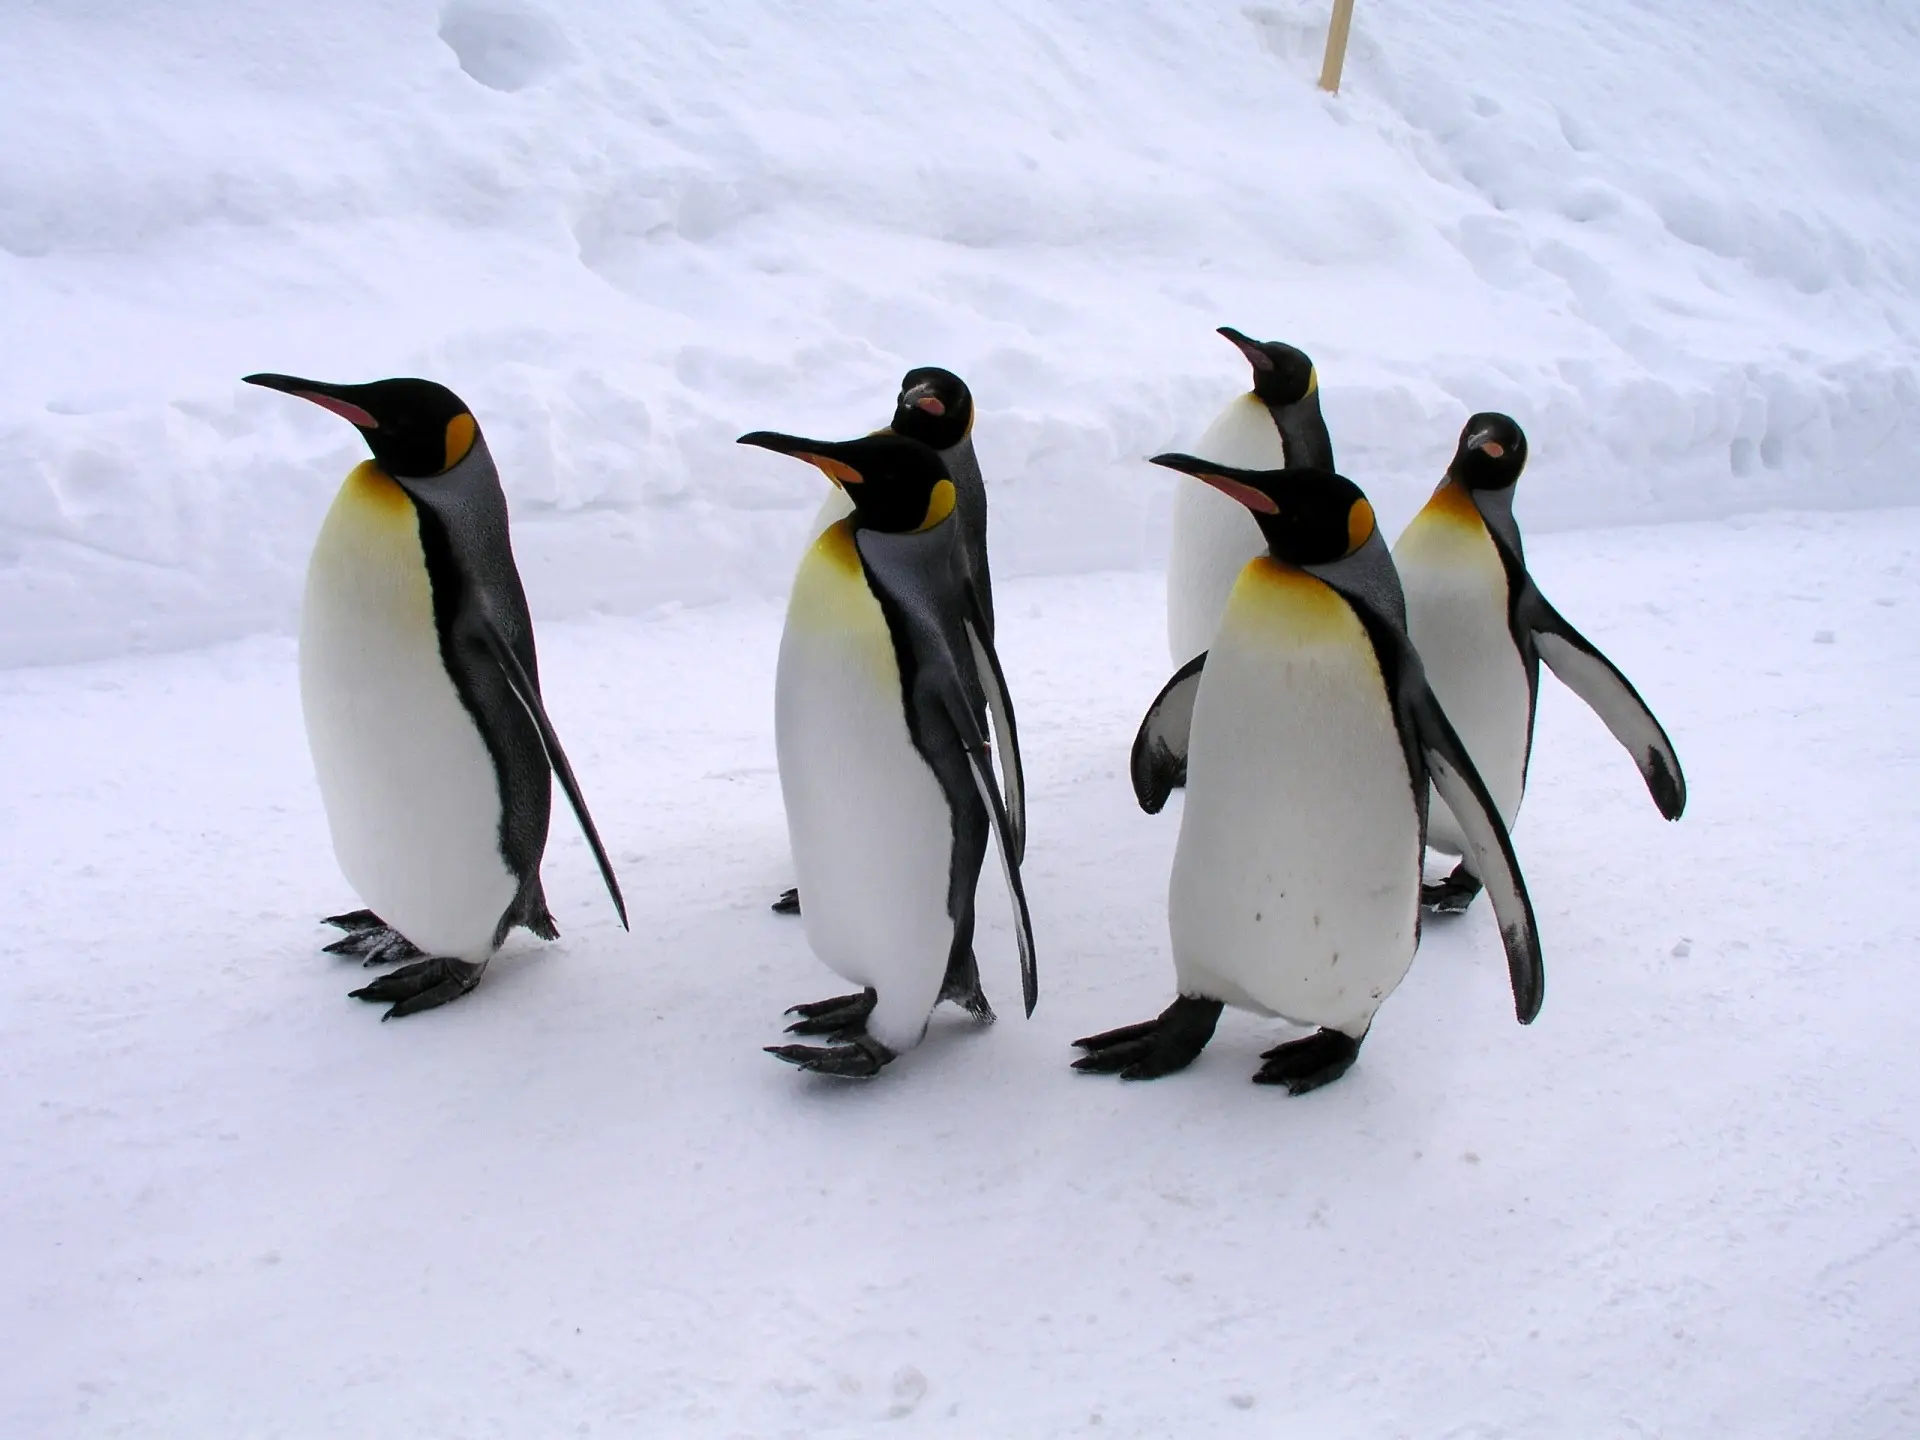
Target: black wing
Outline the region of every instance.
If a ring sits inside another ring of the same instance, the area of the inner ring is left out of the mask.
[[[924,532],[893,534],[862,528],[854,537],[869,581],[896,631],[896,650],[903,640],[913,659],[913,690],[939,712],[941,723],[921,723],[914,739],[936,775],[955,774],[955,762],[963,764],[984,804],[1000,853],[1014,911],[1026,1011],[1030,1016],[1037,1002],[1038,982],[1031,923],[1020,872],[1022,848],[991,768],[990,749],[977,717],[980,698],[986,689],[976,668],[976,648],[993,653],[971,626],[977,611],[970,603],[951,521]],[[957,744],[965,759],[927,751]],[[1019,775],[1017,757],[1008,772]]]
[[[1634,760],[1660,813],[1670,821],[1679,818],[1686,804],[1686,785],[1680,762],[1665,731],[1626,676],[1565,620],[1531,583],[1518,610],[1536,651],[1558,677],[1595,712]]]
[[[1172,791],[1185,783],[1193,710],[1207,653],[1203,652],[1178,669],[1150,705],[1140,725],[1131,751],[1130,772],[1138,803],[1147,814],[1156,814],[1163,808]]]
[[[1410,690],[1409,707],[1432,784],[1452,812],[1470,848],[1474,873],[1482,880],[1492,904],[1505,946],[1517,1018],[1523,1025],[1533,1022],[1544,999],[1544,973],[1534,914],[1509,834],[1484,784],[1440,704],[1417,669],[1407,680]]]
[[[1023,768],[1013,707],[992,639],[992,623],[985,616],[984,601],[976,587],[973,592],[973,609],[965,624],[977,675],[983,689],[1000,756],[1000,770],[1014,863],[1023,863],[1026,838],[1026,817]]]
[[[574,811],[595,858],[623,926],[630,929],[621,889],[572,769],[544,707],[539,691],[491,618],[483,614],[475,617],[486,647],[537,728],[546,756]]]

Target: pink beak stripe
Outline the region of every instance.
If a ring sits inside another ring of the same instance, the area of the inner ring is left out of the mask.
[[[362,429],[378,429],[378,423],[370,413],[361,408],[343,400],[309,391],[298,391],[294,393],[340,416]]]
[[[1269,496],[1255,488],[1222,475],[1207,473],[1196,476],[1250,509],[1267,514],[1276,514],[1280,511],[1277,503]]]
[[[914,402],[916,406],[932,416],[939,417],[944,415],[944,404],[936,396],[925,396]]]

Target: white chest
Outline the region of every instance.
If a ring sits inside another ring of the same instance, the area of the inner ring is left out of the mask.
[[[1402,747],[1369,640],[1350,607],[1321,582],[1263,559],[1252,564],[1236,588],[1204,673],[1194,709],[1187,792],[1170,890],[1170,926],[1182,989],[1302,1023],[1361,1033],[1375,1009],[1402,979],[1413,954],[1419,873],[1417,820]]]
[[[492,761],[442,662],[415,513],[409,499],[371,464],[350,474],[323,526],[309,567],[300,636],[301,694],[309,741],[339,864],[365,903],[429,954],[475,959],[491,954],[494,929],[519,888],[499,853],[501,803]]]
[[[1167,576],[1169,650],[1176,667],[1209,647],[1242,567],[1265,550],[1265,541],[1247,508],[1201,481],[1182,477],[1175,493]],[[1266,405],[1250,393],[1234,399],[1195,444],[1192,454],[1235,468],[1267,470],[1285,467],[1285,456],[1279,432]]]
[[[1406,596],[1409,634],[1423,661],[1429,682],[1484,780],[1505,824],[1513,826],[1522,799],[1530,739],[1531,699],[1525,670],[1508,622],[1509,586],[1499,554],[1478,515],[1463,494],[1440,494],[1418,515],[1395,545],[1394,556]],[[1430,840],[1436,847],[1459,855],[1465,843],[1449,810],[1436,796],[1430,816]]]

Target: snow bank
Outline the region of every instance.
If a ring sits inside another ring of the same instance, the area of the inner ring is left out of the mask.
[[[1319,357],[1341,462],[1398,521],[1434,477],[1467,410],[1508,408],[1536,439],[1523,511],[1534,530],[1775,506],[1837,507],[1913,497],[1920,213],[1920,21],[1829,4],[1645,8],[1628,0],[1364,0],[1339,100],[1314,90],[1325,5],[872,7],[850,4],[342,0],[325,8],[186,0],[11,9],[0,20],[0,305],[11,341],[0,361],[0,664],[176,645],[289,624],[317,518],[359,443],[337,420],[236,383],[261,367],[345,380],[423,372],[472,402],[504,467],[533,607],[548,616],[780,590],[815,487],[807,475],[729,443],[756,425],[845,434],[878,423],[904,367],[944,362],[975,384],[1000,567],[1011,575],[1155,561],[1171,482],[1137,457],[1191,439],[1243,375],[1217,323],[1297,341]]]

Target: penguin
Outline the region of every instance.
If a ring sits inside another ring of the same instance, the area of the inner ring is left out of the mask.
[[[940,454],[955,488],[963,559],[980,603],[984,641],[994,643],[995,619],[987,544],[987,497],[971,438],[975,412],[970,389],[960,377],[940,367],[917,367],[903,375],[891,423],[881,432],[903,435],[929,445]],[[1017,748],[1009,745],[1004,717],[995,712],[993,719],[1000,742],[1002,788],[1018,841],[1024,840],[1024,791]],[[836,485],[818,511],[810,533],[814,540],[832,525],[854,513],[846,491]],[[798,914],[800,909],[798,886],[785,891],[770,907],[778,914]]]
[[[1464,747],[1430,688],[1406,633],[1400,585],[1367,499],[1351,481],[1323,469],[1250,471],[1174,453],[1153,462],[1199,478],[1254,513],[1268,549],[1244,567],[1209,650],[1180,686],[1191,689],[1187,793],[1169,887],[1169,926],[1179,996],[1158,1018],[1078,1040],[1077,1070],[1147,1080],[1187,1067],[1210,1039],[1223,1005],[1314,1027],[1314,1033],[1267,1051],[1253,1080],[1303,1093],[1338,1079],[1352,1065],[1377,1010],[1406,974],[1417,945],[1429,781],[1452,806],[1493,895],[1518,1021],[1531,1024],[1543,1003],[1544,975],[1532,907],[1506,829]]]
[[[778,766],[809,945],[828,966],[863,990],[789,1010],[789,1034],[828,1037],[830,1044],[789,1043],[766,1048],[803,1071],[866,1079],[920,1041],[936,1003],[953,999],[984,1023],[993,1019],[972,951],[975,895],[991,829],[1012,897],[1026,1013],[1037,1001],[1037,971],[1016,835],[993,772],[980,716],[989,692],[1010,720],[1013,712],[964,554],[955,484],[938,451],[905,435],[883,433],[839,443],[754,431],[739,442],[806,460],[847,491],[853,511],[827,528],[807,551],[795,577],[780,648],[775,687]]]
[[[467,405],[442,385],[413,377],[346,386],[277,374],[254,374],[244,380],[313,402],[356,425],[372,452],[345,480],[323,524],[309,567],[299,630],[300,686],[307,734],[338,863],[368,908],[328,918],[347,935],[327,949],[377,962],[412,960],[351,994],[388,1007],[385,1020],[440,1006],[472,990],[509,930],[519,925],[548,940],[557,937],[538,873],[549,828],[552,769],[575,811],[624,928],[628,917],[617,879],[541,697],[531,619],[512,553],[505,496],[485,441]]]
[[[1542,659],[1604,722],[1632,756],[1658,809],[1667,820],[1679,819],[1687,802],[1684,774],[1669,738],[1629,680],[1548,603],[1526,568],[1521,535],[1512,510],[1515,487],[1527,460],[1528,444],[1520,425],[1502,413],[1482,412],[1469,417],[1443,481],[1394,545],[1394,558],[1405,588],[1410,635],[1426,666],[1430,682],[1455,724],[1509,827],[1515,823],[1525,789]],[[1481,878],[1445,797],[1435,806],[1429,838],[1435,849],[1462,859],[1449,876],[1423,890],[1423,903],[1440,914],[1464,912],[1481,888]]]
[[[1239,348],[1253,369],[1253,389],[1232,401],[1201,437],[1194,449],[1222,464],[1263,471],[1306,466],[1334,469],[1333,449],[1320,409],[1317,370],[1308,355],[1287,343],[1256,341],[1229,326],[1217,331]],[[1167,622],[1170,657],[1176,668],[1204,651],[1209,644],[1244,564],[1265,551],[1265,541],[1244,508],[1202,484],[1181,484],[1175,494],[1167,578]]]

